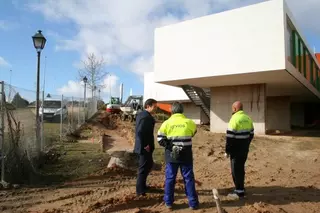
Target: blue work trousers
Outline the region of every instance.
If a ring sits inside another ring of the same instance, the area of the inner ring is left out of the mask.
[[[195,181],[193,169],[193,164],[169,163],[166,164],[165,175],[165,190],[164,201],[168,206],[172,206],[172,205],[174,201],[174,191],[178,169],[180,168],[181,173],[184,181],[185,191],[189,204],[190,207],[196,207],[199,205],[198,196],[195,187]]]

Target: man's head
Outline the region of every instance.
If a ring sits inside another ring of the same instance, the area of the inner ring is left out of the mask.
[[[155,111],[157,108],[157,101],[154,99],[147,99],[144,104],[144,109],[150,113],[156,112]]]
[[[233,103],[232,106],[232,110],[233,114],[241,110],[243,110],[243,104],[239,101],[237,101]]]
[[[182,114],[184,111],[183,105],[182,104],[178,102],[174,102],[171,106],[171,113],[174,114],[178,113]]]

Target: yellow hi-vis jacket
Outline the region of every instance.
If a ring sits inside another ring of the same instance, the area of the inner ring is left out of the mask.
[[[226,134],[226,153],[233,155],[240,154],[246,154],[249,150],[249,146],[254,136],[254,128],[253,123],[250,117],[241,110],[233,114],[229,122],[228,127]]]
[[[192,163],[193,158],[192,155],[192,138],[195,134],[197,130],[196,124],[192,120],[187,118],[183,114],[178,113],[174,114],[167,120],[162,124],[158,132],[157,136],[159,144],[166,147],[165,154],[166,162],[175,163]],[[171,155],[173,145],[174,146],[179,146],[181,150],[177,159],[173,159]]]

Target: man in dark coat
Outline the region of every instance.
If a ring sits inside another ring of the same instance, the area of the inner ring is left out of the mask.
[[[149,174],[152,168],[153,164],[153,157],[152,155],[155,147],[154,142],[154,130],[155,120],[151,114],[156,110],[157,106],[157,101],[153,99],[149,99],[145,101],[144,110],[137,115],[136,120],[135,141],[134,152],[139,155],[139,165],[137,181],[136,186],[136,192],[138,196],[145,196],[147,188],[146,181]]]

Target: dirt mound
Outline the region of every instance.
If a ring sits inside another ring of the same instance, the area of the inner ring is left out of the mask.
[[[112,168],[107,168],[99,171],[94,175],[99,175],[111,177],[112,175],[112,177],[123,176],[136,176],[136,171],[133,171],[131,170],[118,167],[110,167]]]
[[[270,205],[262,202],[258,202],[251,205],[246,206],[242,208],[235,212],[238,213],[286,213],[288,212],[283,209],[272,205]]]
[[[117,128],[118,124],[120,120],[118,115],[114,114],[111,114],[107,112],[105,112],[101,113],[97,118],[96,121],[100,123],[105,127],[108,129],[112,130]]]
[[[85,129],[89,129],[93,131],[95,135],[100,135],[104,134],[105,130],[115,130],[118,134],[120,136],[126,138],[131,145],[135,144],[134,143],[134,134],[135,130],[134,127],[134,123],[129,122],[125,122],[121,120],[119,115],[115,114],[111,114],[107,112],[100,112],[97,116],[89,121],[84,125],[83,124],[82,130]]]
[[[118,116],[116,115],[111,114],[105,111],[99,111],[91,118],[85,123],[80,126],[75,132],[70,135],[76,138],[86,138],[87,136],[86,134],[89,130],[92,135],[101,135],[103,134],[105,130],[113,130],[117,128],[117,124],[119,120]]]
[[[118,118],[116,120],[117,124],[117,128],[116,130],[119,135],[120,136],[126,138],[131,145],[135,144],[134,143],[135,135],[135,123],[128,122],[122,121]]]
[[[100,213],[101,212],[116,212],[127,209],[151,206],[158,203],[162,201],[163,197],[162,195],[156,194],[151,194],[144,197],[139,197],[134,194],[136,193],[132,193],[127,195],[119,197],[111,197],[111,198],[95,202],[95,203],[89,206],[87,212],[91,212],[94,210],[101,209]],[[135,213],[136,212],[147,212],[142,210],[136,209]]]

